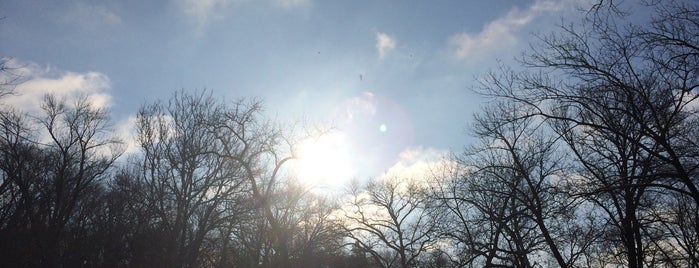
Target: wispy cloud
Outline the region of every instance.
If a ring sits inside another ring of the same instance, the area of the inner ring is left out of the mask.
[[[89,30],[101,30],[105,27],[113,27],[122,24],[122,18],[118,15],[106,7],[98,5],[94,5],[80,2],[72,6],[62,17],[63,22],[74,26]]]
[[[280,8],[284,8],[289,9],[307,7],[311,6],[313,0],[175,0],[179,5],[186,16],[190,19],[197,30],[202,30],[213,20],[217,20],[225,18],[227,9],[232,5],[244,3],[251,3]]]
[[[274,0],[274,3],[278,6],[286,8],[306,7],[310,6],[311,4],[311,0]]]
[[[449,38],[449,45],[455,58],[461,60],[466,60],[475,58],[481,55],[491,53],[500,49],[514,46],[518,42],[517,31],[529,24],[536,18],[543,14],[558,11],[566,4],[562,1],[544,0],[537,0],[530,6],[523,10],[517,8],[513,8],[504,16],[490,22],[485,25],[479,33],[459,33],[454,35]]]
[[[33,62],[20,62],[16,60],[10,60],[7,65],[13,69],[13,73],[20,76],[23,82],[17,85],[15,89],[15,95],[9,96],[1,100],[3,104],[8,104],[31,113],[38,111],[40,102],[46,94],[53,94],[59,98],[72,99],[80,97],[86,97],[91,104],[97,107],[105,107],[110,106],[112,95],[108,92],[111,87],[109,78],[104,74],[97,72],[87,72],[81,73],[61,70],[48,66],[43,67]]]
[[[388,52],[396,48],[396,42],[394,38],[385,33],[380,33],[380,32],[376,34],[376,48],[380,59],[383,59]]]
[[[197,29],[201,29],[207,25],[211,19],[217,19],[222,16],[221,11],[230,4],[234,0],[178,0],[183,9],[184,13],[193,23]]]

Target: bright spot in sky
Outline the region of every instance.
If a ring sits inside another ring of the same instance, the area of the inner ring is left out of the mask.
[[[311,186],[338,188],[343,186],[352,176],[348,154],[346,138],[343,132],[331,132],[317,138],[308,139],[302,142],[297,152],[299,157],[295,165],[298,178],[302,182]]]
[[[381,124],[379,128],[380,131],[382,132],[386,132],[387,130],[387,126],[385,124]]]

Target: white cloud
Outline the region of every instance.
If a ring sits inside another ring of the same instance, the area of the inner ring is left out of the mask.
[[[388,52],[394,49],[395,49],[396,43],[396,42],[394,38],[384,33],[377,33],[376,36],[376,48],[380,59],[383,59]]]
[[[566,4],[564,1],[542,0],[538,0],[530,6],[524,10],[514,8],[509,11],[505,16],[489,22],[483,28],[479,33],[459,33],[454,35],[449,38],[449,45],[455,58],[462,60],[472,59],[484,54],[491,53],[500,49],[511,47],[517,44],[518,40],[516,32],[533,21],[534,19],[543,14],[561,10]]]
[[[53,94],[59,98],[72,99],[80,97],[86,97],[95,107],[105,107],[110,105],[111,100],[111,96],[108,92],[111,86],[109,78],[104,74],[97,72],[90,72],[80,73],[55,69],[50,66],[42,67],[36,63],[28,62],[19,62],[15,60],[10,60],[7,65],[13,69],[13,73],[19,75],[23,82],[19,84],[15,87],[15,94],[1,99],[2,103],[10,105],[30,113],[38,111],[40,109],[38,105],[46,94]]]
[[[129,116],[129,117],[116,123],[115,132],[116,135],[121,138],[124,144],[124,155],[126,155],[138,152],[139,146],[136,137],[136,132],[135,127],[138,120],[136,116]]]
[[[695,93],[689,92],[686,97],[686,100],[689,100],[686,105],[687,108],[690,109],[699,110],[699,97],[699,93]]]
[[[452,160],[448,159],[449,152],[446,150],[441,150],[433,148],[427,148],[418,147],[414,148],[408,148],[399,154],[399,160],[382,175],[381,179],[390,179],[412,180],[427,183],[432,180],[436,176],[440,176],[444,173],[443,169],[457,165]]]

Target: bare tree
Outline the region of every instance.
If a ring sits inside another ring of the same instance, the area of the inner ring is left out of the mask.
[[[537,117],[548,123],[565,144],[578,167],[579,176],[569,179],[571,193],[592,202],[603,212],[613,229],[609,229],[607,252],[621,252],[618,262],[633,267],[663,264],[684,266],[696,263],[696,254],[686,242],[694,241],[699,226],[679,225],[677,220],[649,215],[673,215],[659,212],[664,206],[652,200],[694,201],[685,208],[691,213],[680,213],[685,221],[696,222],[699,201],[697,147],[695,124],[699,115],[696,108],[699,79],[697,65],[699,42],[696,34],[699,15],[697,4],[675,1],[661,1],[650,6],[655,12],[650,25],[623,25],[625,16],[596,14],[580,26],[564,26],[560,35],[545,36],[522,61],[529,71],[515,72],[506,69],[499,75],[492,75],[484,84],[484,90],[487,94],[508,99],[526,107],[530,112],[523,117]],[[682,228],[681,235],[661,235],[675,228]],[[677,255],[683,256],[683,261],[678,261]],[[678,247],[667,246],[673,244],[682,245]]]
[[[199,266],[205,261],[201,258],[202,252],[213,250],[206,248],[220,225],[229,223],[237,218],[241,205],[236,205],[241,199],[248,183],[241,175],[242,167],[237,163],[223,156],[224,142],[219,137],[233,134],[220,128],[217,123],[225,117],[228,108],[205,92],[190,93],[179,91],[166,103],[158,102],[142,107],[137,120],[138,140],[142,150],[140,166],[139,184],[145,186],[146,190],[143,196],[155,220],[156,225],[166,238],[162,265],[189,267]]]
[[[350,237],[365,251],[370,253],[375,262],[382,267],[414,267],[418,264],[419,258],[429,251],[437,249],[436,228],[440,219],[437,214],[432,213],[432,209],[428,204],[426,192],[426,187],[414,179],[407,179],[394,178],[381,180],[371,180],[364,189],[353,185],[351,192],[352,200],[345,209],[346,228]]]
[[[527,117],[527,108],[510,102],[498,102],[476,116],[473,132],[480,142],[469,149],[457,159],[460,166],[445,174],[446,179],[439,180],[432,194],[437,201],[441,210],[452,221],[444,221],[442,234],[458,249],[455,257],[462,265],[481,266],[513,265],[519,267],[547,266],[555,264],[561,267],[570,267],[583,263],[589,247],[594,242],[598,234],[593,230],[584,228],[585,219],[579,219],[578,203],[563,192],[561,181],[568,175],[566,157],[557,149],[555,136],[549,135],[534,118]]]
[[[101,182],[108,176],[107,172],[120,154],[120,142],[111,135],[107,111],[88,102],[86,98],[81,98],[72,103],[47,95],[42,103],[43,114],[33,122],[28,117],[16,112],[3,113],[2,140],[2,162],[3,188],[10,195],[3,195],[3,207],[7,217],[1,226],[8,239],[17,239],[23,242],[10,247],[8,259],[21,260],[17,265],[55,266],[70,263],[72,257],[81,255],[72,253],[80,246],[72,241],[73,230],[78,229],[89,219],[85,213],[93,206],[90,201],[98,193]]]
[[[279,184],[269,200],[273,218],[277,225],[277,229],[273,229],[263,210],[258,208],[236,226],[231,234],[234,247],[238,248],[238,253],[233,262],[238,267],[282,267],[279,265],[289,265],[285,267],[301,267],[328,266],[335,256],[340,255],[343,244],[344,234],[339,222],[334,217],[336,208],[329,200],[312,193],[293,180],[286,180]],[[286,256],[279,255],[277,249],[281,246],[288,250]]]
[[[222,143],[222,157],[241,167],[240,176],[249,188],[250,197],[249,201],[253,208],[252,221],[258,223],[246,226],[253,227],[254,231],[249,229],[244,231],[255,233],[251,240],[254,252],[248,255],[257,258],[251,263],[262,266],[290,267],[289,248],[289,235],[280,218],[276,217],[274,198],[278,191],[283,191],[285,171],[284,166],[295,158],[293,154],[293,142],[279,125],[265,120],[261,115],[261,107],[259,103],[253,103],[248,105],[242,104],[238,105],[233,109],[227,110],[216,123],[216,127],[221,130],[218,136]]]
[[[332,256],[339,254],[343,245],[344,231],[341,227],[342,223],[335,218],[337,208],[331,201],[309,191],[297,182],[292,180],[284,182],[283,190],[278,191],[273,198],[273,209],[275,216],[288,240],[289,258],[292,267],[305,267],[329,265]]]
[[[22,77],[20,73],[16,73],[16,66],[12,66],[12,62],[10,58],[0,58],[0,98],[10,95],[14,93],[15,86],[19,84]]]
[[[131,184],[142,185],[148,189],[134,198],[146,199],[147,209],[152,212],[154,228],[144,230],[165,238],[162,250],[166,254],[157,254],[163,263],[153,265],[196,266],[232,265],[270,267],[289,267],[295,264],[307,262],[313,255],[334,253],[340,246],[341,233],[335,222],[330,219],[334,207],[296,184],[293,175],[286,166],[295,159],[293,131],[269,121],[263,116],[261,102],[236,101],[230,104],[215,100],[205,92],[191,94],[179,91],[167,104],[159,102],[144,107],[139,114],[138,127],[139,139],[142,149],[142,157],[139,165],[140,173]]]

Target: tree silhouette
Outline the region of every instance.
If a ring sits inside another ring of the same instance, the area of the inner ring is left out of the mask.
[[[695,4],[663,1],[653,6],[656,11],[650,25],[623,25],[624,14],[599,10],[581,26],[564,26],[560,35],[544,36],[522,60],[526,71],[514,72],[504,67],[502,72],[490,75],[483,83],[482,91],[491,96],[507,99],[525,107],[528,112],[522,117],[536,117],[550,125],[552,130],[565,144],[578,168],[579,175],[569,179],[571,194],[595,204],[604,213],[610,228],[605,252],[620,252],[611,256],[612,262],[637,267],[662,263],[670,265],[696,265],[696,254],[686,242],[696,240],[697,226],[678,225],[678,221],[669,217],[649,217],[650,210],[659,215],[663,205],[652,201],[683,202],[686,209],[676,215],[692,222],[696,222],[699,193],[697,189],[696,128],[692,127],[697,121],[696,101],[698,80],[697,75],[698,41],[696,33],[699,10]],[[670,225],[673,229],[682,228],[682,238],[676,235],[664,236]],[[682,262],[675,257],[678,253],[683,257]],[[693,204],[685,204],[689,200],[693,200]]]
[[[86,98],[81,98],[72,103],[68,103],[48,94],[41,105],[43,113],[33,126],[27,116],[14,111],[3,112],[2,154],[3,198],[3,213],[2,232],[5,238],[22,242],[14,244],[6,244],[5,258],[16,265],[56,266],[60,263],[80,263],[83,256],[74,252],[88,253],[80,249],[80,238],[91,235],[82,226],[89,223],[89,212],[93,207],[94,195],[99,193],[102,181],[108,177],[108,172],[120,154],[119,141],[110,136],[107,111],[88,102]],[[33,128],[41,129],[39,133],[31,132]]]
[[[362,189],[355,185],[350,192],[352,200],[345,209],[346,228],[349,235],[355,242],[355,246],[365,252],[369,252],[376,264],[382,267],[413,267],[428,250],[435,249],[436,237],[436,227],[439,220],[438,214],[431,213],[432,209],[428,205],[426,190],[415,179],[407,179],[394,178],[381,180],[372,180]]]

